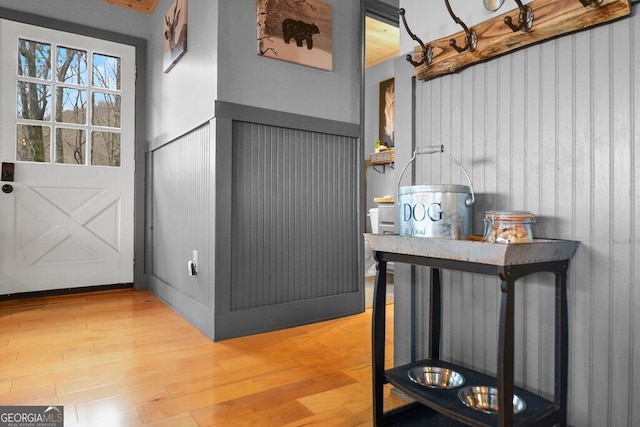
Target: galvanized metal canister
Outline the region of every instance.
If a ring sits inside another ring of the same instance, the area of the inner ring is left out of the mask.
[[[446,153],[443,146],[430,146],[416,149],[412,158],[402,171],[398,183],[399,235],[406,236],[463,240],[468,238],[471,234],[472,220],[472,206],[475,200],[472,186],[468,174],[461,164]],[[441,152],[461,168],[468,180],[470,185],[439,184],[406,186],[400,188],[400,181],[406,169],[415,159],[418,154],[429,154]]]
[[[461,185],[417,185],[413,186],[400,187],[398,195],[400,215],[399,222],[399,235],[406,236],[453,239],[466,239],[471,233],[471,206],[466,206],[466,200],[470,197],[471,191],[469,186]]]

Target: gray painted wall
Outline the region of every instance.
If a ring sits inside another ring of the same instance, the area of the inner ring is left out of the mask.
[[[208,336],[214,337],[215,259],[214,245],[215,233],[215,130],[214,107],[218,83],[217,77],[218,1],[192,0],[188,2],[188,33],[187,52],[169,73],[165,73],[162,53],[164,16],[174,0],[161,0],[150,18],[148,87],[147,139],[149,144],[147,156],[147,250],[145,256],[146,271],[149,275],[149,288]],[[194,249],[198,254],[198,275],[192,276],[187,275],[187,262],[192,259]]]
[[[640,417],[640,333],[638,313],[640,297],[637,267],[640,261],[640,210],[636,201],[640,195],[638,148],[640,135],[640,18],[634,5],[634,15],[621,21],[550,41],[429,82],[413,81],[411,66],[396,64],[396,80],[400,80],[401,135],[396,134],[401,158],[410,155],[412,143],[420,145],[444,144],[450,154],[462,162],[471,175],[478,200],[474,208],[474,233],[481,234],[484,211],[492,209],[528,209],[539,217],[534,229],[535,236],[582,241],[569,269],[569,325],[570,329],[569,424],[577,426],[634,426]],[[445,273],[443,358],[491,373],[496,371],[497,326],[499,294],[497,281],[479,276],[449,272]],[[516,292],[516,383],[547,396],[553,396],[553,279],[546,274],[523,279]],[[397,364],[409,360],[407,318],[409,268],[396,263],[395,300],[398,317],[395,354]],[[454,166],[436,156],[426,157],[417,163],[416,183],[464,183],[464,177]],[[426,272],[418,270],[418,305],[424,308],[428,301]],[[425,329],[418,330],[417,349],[425,356]],[[417,324],[425,326],[419,309]]]
[[[219,16],[226,17],[219,20],[219,50],[218,81],[225,83],[220,85],[218,99],[223,101],[356,124],[360,124],[360,100],[362,44],[360,17],[362,10],[359,1],[345,1],[330,0],[326,2],[332,5],[333,28],[333,71],[330,72],[256,55],[256,0],[235,0],[220,3]]]
[[[164,15],[168,11],[174,0],[161,0],[150,18],[150,27],[148,49],[149,53],[147,135],[152,150],[189,132],[210,120],[214,115],[214,102],[217,97],[218,79],[217,67],[219,59],[218,50],[218,0],[192,0],[188,2],[188,31],[187,52],[168,74],[164,72],[162,49],[164,37],[163,30]]]
[[[361,73],[361,34],[360,15],[362,10],[359,2],[329,1],[333,10],[333,71],[329,72],[256,55],[256,0],[242,0],[223,2],[216,0],[191,0],[188,4],[189,25],[187,53],[168,74],[163,72],[162,59],[162,19],[173,0],[161,0],[150,19],[149,46],[149,87],[148,136],[152,149],[185,134],[214,117],[214,101],[218,100],[321,118],[359,124]]]
[[[284,129],[307,130],[308,122],[320,121],[323,127],[319,130],[331,144],[336,136],[353,145],[357,155],[351,171],[361,171],[360,120],[362,74],[361,25],[362,8],[358,2],[333,2],[333,70],[329,72],[260,56],[256,52],[256,0],[217,2],[191,0],[188,5],[189,25],[187,53],[168,74],[163,72],[161,53],[162,33],[153,31],[150,36],[148,132],[150,151],[148,155],[150,195],[148,268],[150,288],[207,335],[219,339],[337,316],[363,310],[363,281],[361,273],[351,275],[355,283],[341,283],[338,292],[317,299],[322,274],[312,282],[278,283],[279,278],[265,278],[268,282],[235,283],[239,272],[227,272],[234,237],[229,209],[233,204],[233,190],[240,187],[241,182],[229,180],[233,169],[238,167],[231,148],[238,142],[230,124],[234,116],[221,116],[215,105],[220,101],[243,112],[243,122],[270,124],[259,121],[281,113],[297,115],[287,124],[276,124],[275,135],[285,135]],[[309,296],[303,300],[255,307],[232,307],[230,298],[241,292],[249,298],[258,293],[260,287],[276,289],[280,286],[299,286]],[[350,224],[355,251],[350,268],[357,273],[361,271],[363,221],[356,220]],[[313,226],[324,224],[333,217],[326,201],[315,200]],[[309,150],[313,165],[335,159],[332,151]],[[161,28],[162,19],[171,2],[163,0],[151,18],[153,27]],[[198,251],[199,276],[188,276],[186,266],[194,249]],[[275,165],[256,162],[254,172],[269,175]],[[361,180],[355,188],[354,203],[364,199]],[[289,136],[275,142],[265,137],[264,144],[292,144]],[[255,278],[260,275],[259,267],[246,266]],[[197,182],[200,195],[186,195]],[[290,240],[280,244],[295,246],[294,235],[288,234]],[[183,161],[194,156],[210,161]],[[332,251],[333,241],[320,252]],[[265,247],[275,242],[275,238],[261,243]],[[251,218],[259,218],[260,212],[252,211]],[[309,248],[319,243],[309,238]],[[260,144],[259,140],[251,139],[249,144]],[[260,236],[249,233],[250,240]],[[209,135],[202,139],[201,130]],[[306,266],[295,266],[298,272]],[[279,262],[291,261],[280,257]]]
[[[215,307],[215,340],[281,328],[361,312],[364,306],[362,266],[359,260],[361,231],[358,210],[362,167],[358,125],[220,102],[216,102],[216,172]]]
[[[326,297],[359,291],[357,272],[352,266],[357,263],[358,248],[352,237],[356,228],[358,178],[352,165],[357,164],[357,139],[262,124],[233,121],[233,172],[231,272],[233,282],[230,307],[232,311]],[[304,286],[313,283],[317,286]]]
[[[214,287],[209,285],[214,282],[214,271],[209,260],[214,259],[214,248],[210,238],[215,228],[215,188],[213,178],[215,159],[215,148],[210,124],[206,123],[171,143],[163,146],[149,154],[148,206],[149,288],[210,337],[214,335]],[[192,259],[194,249],[198,254],[198,272],[194,277],[187,274],[187,262]]]

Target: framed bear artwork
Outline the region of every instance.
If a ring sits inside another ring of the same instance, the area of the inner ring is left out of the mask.
[[[319,0],[257,0],[257,54],[263,56],[330,71],[333,69],[332,56],[332,12],[331,5]]]

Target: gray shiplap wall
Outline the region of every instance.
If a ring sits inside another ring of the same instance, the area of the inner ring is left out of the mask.
[[[215,308],[216,340],[302,324],[361,312],[364,308],[364,284],[362,254],[363,215],[360,209],[364,202],[362,149],[359,125],[216,101],[216,239]]]
[[[208,250],[207,233],[211,229],[210,218],[209,194],[211,189],[206,178],[211,175],[210,154],[210,126],[206,124],[189,133],[171,144],[167,144],[153,152],[153,171],[152,175],[153,189],[152,207],[153,219],[152,234],[153,244],[152,269],[154,276],[163,281],[171,284],[181,292],[198,302],[206,305],[210,304],[210,289],[206,286],[207,280],[206,269],[202,269],[202,275],[186,276],[188,260],[192,260],[193,250],[198,251],[198,259],[204,263],[209,256]],[[185,268],[175,268],[176,263]]]
[[[208,335],[213,336],[213,320],[214,292],[211,260],[213,256],[210,240],[214,227],[212,223],[215,191],[212,176],[214,169],[211,127],[208,122],[172,142],[159,147],[150,153],[148,162],[149,174],[149,232],[150,264],[148,268],[150,275],[150,288],[168,303]],[[187,262],[192,259],[194,249],[198,252],[198,275],[192,276],[187,275]]]
[[[237,310],[331,296],[358,291],[359,281],[358,258],[358,240],[354,239],[354,231],[358,229],[358,194],[359,180],[354,166],[358,158],[358,144],[356,139],[342,136],[236,121],[233,125],[234,143],[232,148],[234,193],[232,199],[232,263],[231,310]]]
[[[297,325],[364,311],[364,279],[362,275],[362,236],[363,166],[359,125],[333,121],[217,101],[215,118],[168,143],[154,148],[149,155],[149,265],[150,289],[211,338],[218,340]],[[187,275],[187,263],[198,250],[198,275]]]
[[[482,219],[486,210],[528,210],[539,216],[533,232],[537,237],[558,238],[582,241],[569,269],[570,361],[569,384],[569,424],[577,426],[633,426],[640,417],[640,278],[637,267],[640,261],[640,194],[640,19],[635,5],[634,15],[621,21],[540,44],[473,67],[462,72],[427,82],[416,82],[411,102],[415,102],[415,145],[444,144],[448,152],[463,163],[471,175],[477,196],[474,212],[474,234],[482,233]],[[497,281],[482,276],[449,272],[445,273],[443,357],[493,374],[496,369],[497,327],[500,294]],[[540,273],[518,282],[516,297],[516,383],[551,398],[553,391],[553,276]],[[465,183],[464,176],[445,159],[438,156],[421,156],[416,167],[415,183]],[[416,271],[419,282],[417,301],[426,309],[428,276],[425,271]],[[418,309],[418,352],[426,356],[426,325]],[[406,357],[406,342],[397,344],[397,362]],[[396,297],[397,311],[405,299]]]

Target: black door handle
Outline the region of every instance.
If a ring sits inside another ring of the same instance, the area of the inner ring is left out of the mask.
[[[1,181],[14,181],[14,174],[15,164],[13,163],[2,162],[1,173]]]

